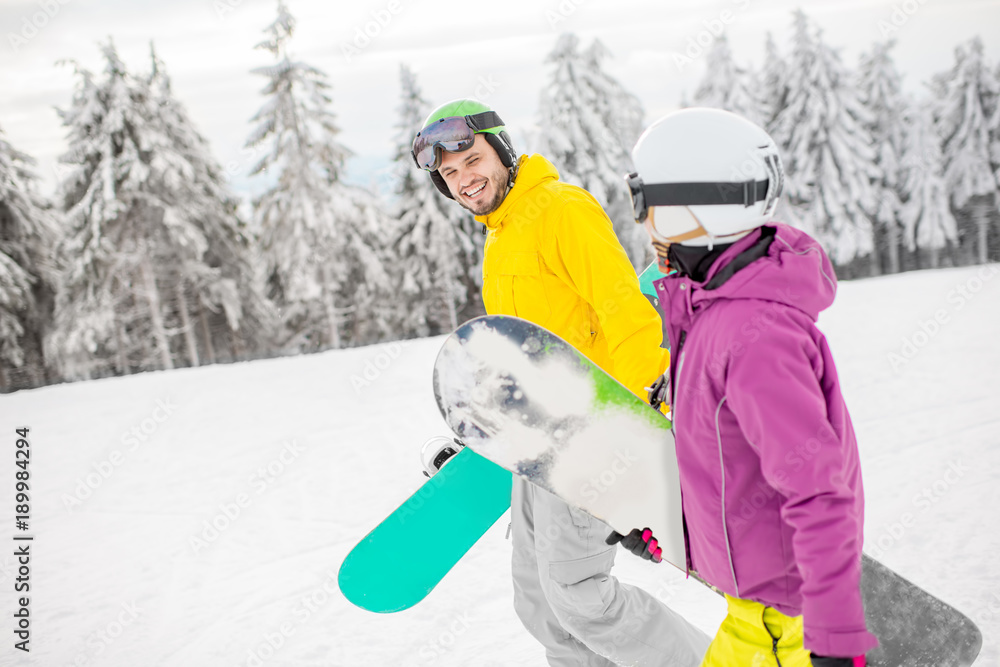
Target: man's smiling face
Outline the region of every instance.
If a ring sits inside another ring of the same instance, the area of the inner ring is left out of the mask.
[[[477,215],[487,215],[493,212],[500,206],[507,192],[508,170],[501,162],[498,155],[482,134],[476,134],[473,145],[467,150],[457,153],[443,151],[441,164],[438,170],[456,201],[465,208]]]

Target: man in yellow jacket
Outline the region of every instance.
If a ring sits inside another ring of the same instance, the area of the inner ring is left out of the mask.
[[[517,316],[532,321],[561,336],[638,395],[663,372],[669,359],[660,347],[662,330],[658,315],[640,291],[638,279],[600,204],[584,189],[561,182],[554,166],[541,155],[517,156],[498,114],[476,100],[455,100],[432,112],[413,142],[413,156],[443,194],[474,213],[487,230],[483,271],[483,299],[487,313]],[[528,631],[544,645],[550,666],[564,667],[624,665],[699,665],[710,638],[642,590],[621,583],[610,574],[616,548],[605,543],[611,528],[515,476],[512,497],[514,608]]]

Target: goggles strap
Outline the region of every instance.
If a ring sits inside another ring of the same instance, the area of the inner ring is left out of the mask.
[[[466,116],[466,122],[476,133],[497,127],[504,125],[498,114],[494,111],[487,111]]]
[[[747,207],[766,199],[769,180],[762,181],[699,183],[676,183],[642,184],[646,207],[661,206],[684,206],[742,204]]]

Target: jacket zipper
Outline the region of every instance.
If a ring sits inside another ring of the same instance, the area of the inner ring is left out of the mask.
[[[671,395],[671,430],[674,436],[675,442],[677,437],[676,428],[676,392],[677,384],[672,377],[670,387]],[[685,542],[686,572],[686,576],[690,576],[692,569],[692,565],[690,551],[690,545],[685,515],[682,507],[682,518]],[[677,348],[678,360],[676,376],[676,380],[679,382],[684,359],[683,352],[683,345],[686,338],[686,330],[681,330],[678,340]]]
[[[681,369],[683,362],[683,346],[686,339],[687,331],[681,329],[678,339],[676,352],[678,356],[678,361],[676,373],[676,377],[671,377],[671,411],[674,412],[674,406],[676,397],[677,383],[675,380],[679,381]],[[674,354],[674,350],[670,350],[672,356]]]
[[[778,656],[778,641],[780,640],[772,635],[770,629],[764,621],[762,615],[761,620],[765,630],[772,639],[772,651],[776,661],[777,667],[783,667]]]

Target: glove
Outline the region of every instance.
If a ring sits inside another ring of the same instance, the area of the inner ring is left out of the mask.
[[[658,541],[652,535],[651,531],[648,527],[641,530],[635,528],[626,536],[614,531],[606,538],[606,544],[613,545],[620,542],[623,547],[635,555],[647,560],[657,563],[661,562],[661,550],[658,546]]]
[[[828,657],[816,655],[810,652],[811,662],[814,667],[865,667],[866,663],[865,656],[863,655],[852,658]]]

